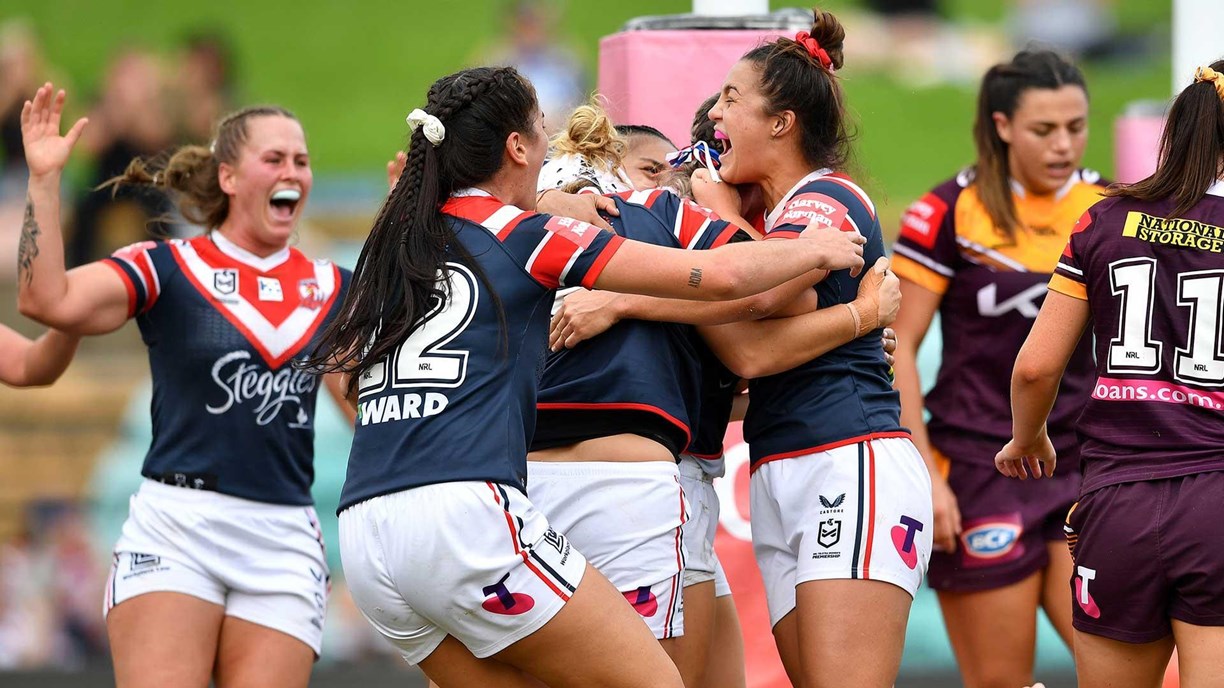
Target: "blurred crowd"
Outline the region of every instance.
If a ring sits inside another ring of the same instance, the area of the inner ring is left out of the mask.
[[[106,58],[94,89],[76,88],[45,56],[33,27],[20,19],[0,23],[0,281],[11,283],[15,279],[16,250],[25,202],[26,177],[20,128],[21,105],[48,79],[71,90],[78,110],[68,115],[90,117],[80,149],[85,153],[73,177],[65,218],[66,261],[70,267],[101,258],[119,247],[154,236],[185,236],[199,231],[180,218],[160,192],[128,189],[98,191],[94,188],[122,171],[133,157],[157,156],[182,144],[208,142],[213,122],[241,103],[235,54],[222,32],[202,30],[182,37],[169,53],[129,46]],[[51,667],[70,669],[107,656],[101,594],[107,574],[106,545],[94,535],[79,505],[53,501],[28,508],[20,537],[0,545],[0,671]],[[1108,55],[1128,47],[1118,33],[1111,0],[1015,0],[1005,25],[982,26],[946,20],[936,0],[866,0],[852,31],[857,66],[889,72],[911,85],[976,82],[985,67],[1007,52],[1007,46],[1033,39],[1080,56]],[[556,0],[518,0],[508,3],[501,42],[481,49],[472,61],[514,64],[537,86],[542,107],[554,126],[587,96],[594,82],[575,52],[557,39],[560,13]],[[326,661],[394,660],[390,647],[374,635],[337,579],[328,613]]]
[[[208,141],[212,123],[235,103],[233,58],[228,43],[220,33],[201,32],[183,37],[173,54],[161,54],[141,48],[127,48],[108,58],[95,91],[76,101],[83,106],[90,121],[82,141],[86,161],[76,175],[79,189],[66,222],[66,258],[70,266],[101,258],[119,247],[150,236],[183,233],[169,203],[160,193],[119,188],[118,193],[93,189],[122,171],[134,156],[156,156],[181,143]],[[16,238],[24,205],[25,172],[20,129],[21,104],[44,82],[51,79],[77,93],[70,82],[45,59],[33,28],[18,19],[0,26],[0,251],[0,278],[12,276]]]

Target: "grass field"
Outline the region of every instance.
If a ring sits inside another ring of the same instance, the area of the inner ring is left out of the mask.
[[[239,91],[243,101],[279,102],[295,110],[307,126],[316,169],[321,181],[343,176],[378,180],[381,162],[404,141],[403,114],[420,103],[428,84],[439,75],[478,61],[499,34],[501,0],[442,0],[437,2],[374,0],[353,4],[331,0],[277,1],[217,0],[207,3],[155,3],[144,0],[6,0],[2,17],[26,16],[33,21],[52,64],[69,77],[77,104],[82,107],[96,87],[108,58],[123,46],[145,46],[170,55],[177,39],[191,29],[214,28],[230,34],[237,54]],[[858,157],[869,189],[877,198],[890,233],[899,213],[909,201],[971,159],[972,87],[908,88],[880,74],[855,73],[851,54],[844,75],[849,102],[859,121]],[[1085,66],[1092,94],[1092,130],[1086,164],[1108,174],[1112,171],[1112,122],[1128,101],[1168,96],[1169,59],[1161,57]],[[561,26],[568,41],[587,65],[596,65],[598,38],[615,31],[631,16],[688,11],[689,0],[626,0],[599,4],[570,0]],[[1169,4],[1147,0],[1118,0],[1116,4],[1124,29],[1158,30],[1169,25]],[[948,15],[993,22],[1001,16],[1004,1],[945,0]],[[825,4],[835,11],[858,3],[843,0]]]

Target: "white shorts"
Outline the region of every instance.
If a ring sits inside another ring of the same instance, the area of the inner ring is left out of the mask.
[[[489,657],[541,628],[559,612],[581,582],[587,562],[519,490],[489,482],[452,482],[425,486],[376,497],[345,509],[339,516],[341,558],[352,598],[375,629],[397,647],[410,665],[427,658],[448,634],[458,639],[478,658]]]
[[[528,462],[528,489],[534,503],[612,584],[627,598],[659,639],[683,635],[682,573],[685,567],[681,527],[688,519],[688,509],[680,487],[677,466],[671,462]]]
[[[808,455],[766,462],[753,473],[750,486],[750,506],[754,553],[764,581],[772,626],[795,607],[797,584],[813,580],[842,579],[878,580],[893,583],[914,596],[922,581],[931,551],[933,522],[930,479],[921,457],[908,438],[889,438],[851,444]]]
[[[179,592],[225,607],[225,614],[280,631],[306,643],[318,655],[321,649],[326,602],[331,584],[317,515],[313,507],[268,504],[214,492],[172,486],[146,479],[130,500],[130,512],[114,550],[112,567],[105,594],[104,614],[128,599],[150,592]]]
[[[719,597],[731,594],[730,588],[717,556],[714,546],[720,515],[720,502],[713,485],[714,477],[704,469],[703,460],[686,455],[681,455],[679,466],[680,482],[690,509],[690,520],[684,525],[685,567],[683,579],[684,587],[710,581],[715,581],[715,596]]]

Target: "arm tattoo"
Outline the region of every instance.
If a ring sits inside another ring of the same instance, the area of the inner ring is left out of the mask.
[[[696,288],[700,286],[702,279],[702,268],[691,268],[688,282],[688,286]]]
[[[41,231],[35,219],[32,199],[27,199],[18,251],[18,276],[19,282],[23,277],[27,286],[31,284],[33,261],[39,254],[39,249],[37,243],[37,238]]]

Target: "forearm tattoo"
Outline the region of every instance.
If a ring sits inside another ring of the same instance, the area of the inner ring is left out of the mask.
[[[698,268],[691,268],[688,282],[688,286],[696,288],[700,286],[702,279],[702,269]]]
[[[33,261],[39,254],[37,239],[41,231],[35,219],[32,199],[27,199],[18,251],[18,281],[24,279],[27,286],[31,284]]]

